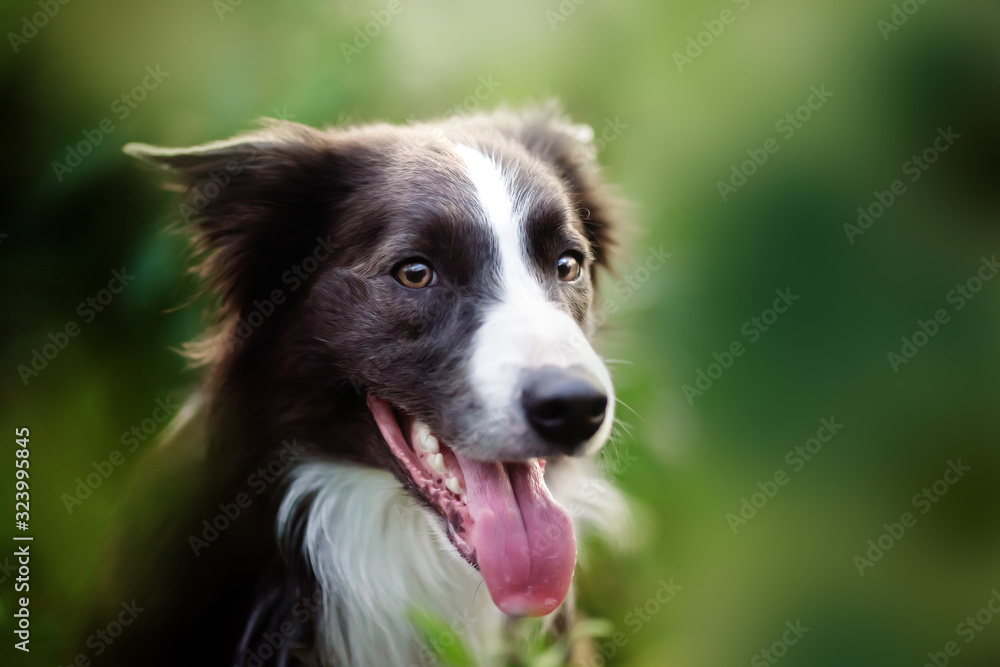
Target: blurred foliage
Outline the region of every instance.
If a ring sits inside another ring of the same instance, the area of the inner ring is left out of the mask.
[[[391,4],[233,0],[131,3],[118,0],[64,3],[37,33],[14,46],[9,33],[26,34],[40,2],[6,1],[0,11],[8,43],[0,57],[4,156],[0,223],[0,419],[9,439],[16,425],[32,428],[33,531],[31,664],[66,664],[86,649],[67,632],[100,586],[100,550],[107,524],[147,444],[126,460],[70,515],[61,498],[120,445],[122,434],[152,415],[156,398],[180,400],[198,381],[174,351],[203,325],[197,308],[181,308],[195,293],[184,239],[163,232],[176,215],[176,199],[120,151],[127,141],[185,145],[230,136],[262,115],[314,125],[431,117],[462,106],[512,106],[557,97],[578,121],[607,129],[599,160],[635,208],[617,277],[604,283],[615,305],[601,338],[625,407],[621,408],[623,465],[609,467],[639,507],[642,544],[624,557],[601,551],[580,568],[580,605],[587,615],[609,619],[625,641],[596,640],[612,664],[728,667],[762,658],[797,620],[810,629],[783,657],[781,665],[890,667],[928,662],[949,640],[959,642],[961,666],[1000,664],[1000,624],[986,625],[967,644],[956,627],[1000,587],[1000,283],[987,283],[960,311],[946,299],[1000,249],[1000,4],[976,0],[837,3],[582,1],[404,2],[356,54],[343,47]],[[123,266],[137,277],[25,386],[18,372]],[[853,559],[905,512],[915,512],[916,524],[861,576]],[[888,359],[938,308],[951,314],[935,336],[895,373]],[[942,477],[950,459],[972,468],[925,514],[918,513],[912,496]],[[734,534],[726,517],[784,469],[789,481]],[[900,178],[907,189],[853,244],[844,229]],[[781,146],[724,202],[718,184],[774,137]],[[804,444],[830,416],[845,427],[796,472],[785,453]],[[962,136],[912,183],[903,164],[932,145],[940,127]],[[60,181],[53,164],[109,119],[113,129]],[[801,297],[754,341],[740,329],[764,316],[778,289]],[[791,135],[776,125],[822,85],[833,94]],[[0,626],[8,628],[12,601],[10,574],[0,587]],[[715,372],[711,387],[689,403],[681,387]],[[155,68],[167,73],[138,103],[134,89]],[[662,580],[683,587],[666,605],[651,604]],[[672,255],[660,270],[639,270],[653,248]],[[711,369],[735,340],[745,351],[724,369]],[[0,474],[0,496],[10,498],[11,474]]]

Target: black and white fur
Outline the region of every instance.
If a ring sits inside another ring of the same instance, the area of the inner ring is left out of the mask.
[[[550,107],[517,114],[505,111],[400,127],[383,125],[318,130],[282,121],[224,142],[177,150],[130,144],[126,151],[175,172],[186,192],[185,210],[201,260],[198,269],[219,304],[217,320],[190,353],[208,368],[206,379],[169,444],[156,453],[159,463],[183,470],[173,477],[187,502],[170,507],[156,536],[157,555],[145,559],[148,547],[126,539],[124,571],[142,573],[119,590],[151,603],[141,623],[113,648],[121,664],[434,665],[434,654],[411,621],[411,608],[420,606],[445,619],[484,665],[501,659],[505,627],[518,622],[499,611],[482,585],[482,577],[450,541],[442,515],[422,497],[375,427],[364,399],[370,393],[426,424],[452,449],[485,460],[546,459],[545,482],[581,532],[621,534],[628,519],[623,501],[586,458],[562,456],[528,425],[517,397],[524,372],[542,366],[585,369],[611,398],[604,423],[574,454],[593,455],[609,440],[615,395],[609,373],[590,343],[597,268],[608,264],[616,213],[596,171],[592,133]],[[210,547],[194,556],[188,538],[247,486],[248,477],[292,440],[305,450]],[[426,258],[435,268],[437,284],[423,291],[404,288],[392,278],[393,267],[410,257]],[[583,260],[583,276],[572,284],[554,280],[554,261],[569,248]],[[565,633],[572,621],[572,596],[547,619],[553,633]],[[267,300],[275,310],[248,331],[249,317]],[[317,258],[315,271],[288,272],[308,257]]]

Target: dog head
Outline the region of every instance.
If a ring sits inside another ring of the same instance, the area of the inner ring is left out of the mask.
[[[130,144],[126,151],[179,172],[188,191],[180,213],[194,224],[197,241],[207,257],[201,267],[222,301],[220,330],[207,353],[217,366],[249,365],[282,407],[279,422],[296,429],[312,423],[309,440],[340,437],[350,441],[327,451],[390,469],[421,502],[438,513],[456,550],[481,571],[496,606],[512,615],[544,615],[557,608],[568,593],[577,549],[570,516],[550,496],[543,477],[547,459],[595,453],[607,441],[613,424],[615,399],[609,372],[590,344],[596,270],[607,263],[612,240],[611,203],[597,178],[588,128],[572,125],[551,109],[516,114],[504,112],[401,127],[379,125],[321,131],[286,122],[229,141],[176,150]],[[348,429],[350,405],[358,407],[359,423]]]

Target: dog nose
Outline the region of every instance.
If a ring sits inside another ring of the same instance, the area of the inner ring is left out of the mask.
[[[561,368],[553,366],[546,366],[527,372],[522,385],[522,404],[529,422],[538,433],[562,453],[573,454],[582,444],[596,433],[605,419],[608,397],[598,379],[581,367]]]

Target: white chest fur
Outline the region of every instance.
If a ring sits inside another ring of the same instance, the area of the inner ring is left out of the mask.
[[[488,665],[499,652],[504,616],[493,604],[478,572],[459,556],[444,533],[439,515],[413,501],[389,472],[364,467],[312,460],[294,468],[278,516],[279,540],[287,534],[302,502],[310,502],[304,525],[302,548],[323,593],[323,618],[317,623],[317,643],[323,653],[322,663],[344,666],[434,665],[434,653],[412,625],[409,614],[415,608],[431,612],[450,625],[451,633],[438,639],[443,643],[459,638],[475,653],[479,664]],[[596,528],[602,532],[624,532],[627,514],[622,498],[583,461],[569,461],[548,481],[553,495],[572,513],[578,532]]]

